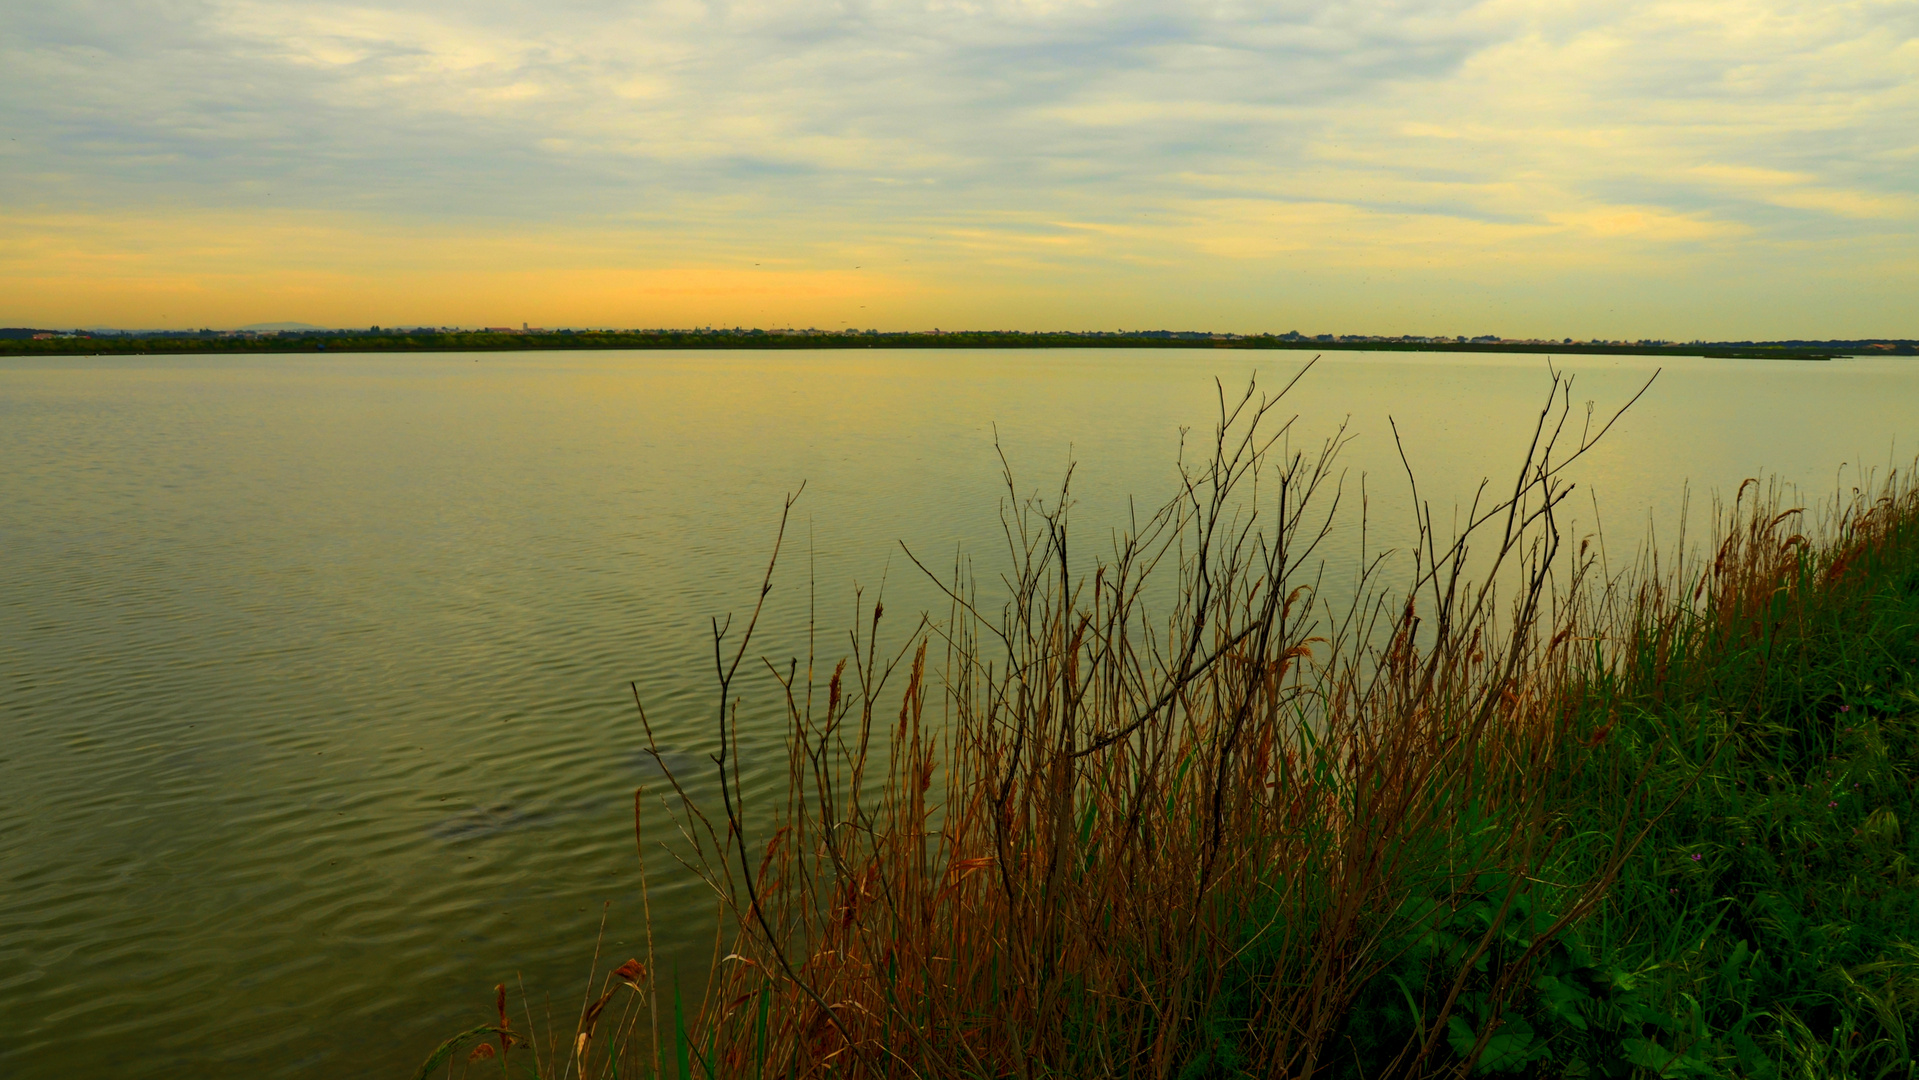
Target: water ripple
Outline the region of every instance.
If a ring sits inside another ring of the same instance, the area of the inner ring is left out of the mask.
[[[993,424],[1025,481],[1050,487],[1070,452],[1080,459],[1080,535],[1103,538],[1131,495],[1164,495],[1180,427],[1209,423],[1214,375],[1290,373],[1304,356],[1250,356],[1195,353],[612,354],[461,357],[192,357],[0,362],[0,819],[0,1010],[10,1021],[0,1065],[6,1077],[328,1078],[409,1071],[440,1038],[490,1006],[492,985],[521,976],[534,995],[577,991],[605,907],[608,952],[640,949],[631,792],[662,787],[627,685],[636,682],[672,770],[707,791],[714,711],[710,619],[752,601],[783,495],[808,480],[754,651],[804,658],[809,605],[819,613],[824,664],[842,651],[857,582],[871,603],[883,579],[891,634],[940,601],[899,554],[900,541],[938,566],[963,549],[989,574],[1002,547]],[[1919,379],[1895,365],[1781,365],[1679,362],[1582,475],[1629,518],[1677,505],[1679,461],[1698,489],[1730,487],[1762,465],[1823,479],[1839,461],[1878,460],[1919,409]],[[1543,364],[1528,359],[1343,355],[1322,365],[1299,391],[1300,431],[1316,438],[1353,413],[1352,469],[1397,477],[1383,416],[1396,414],[1439,504],[1505,462],[1542,385]],[[711,947],[711,898],[699,883],[657,858],[653,902],[663,962],[697,971]],[[782,723],[766,677],[756,669],[743,713],[742,772],[752,795],[782,791]],[[1636,361],[1583,358],[1581,392],[1604,400],[1645,377]],[[1375,542],[1393,543],[1393,496],[1374,483]],[[1795,421],[1821,412],[1849,417],[1842,431]],[[671,835],[656,807],[647,828]]]

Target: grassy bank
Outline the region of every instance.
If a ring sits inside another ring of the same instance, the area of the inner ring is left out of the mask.
[[[1919,1009],[1919,906],[1910,863],[1919,700],[1919,489],[1906,477],[1802,511],[1753,486],[1716,516],[1704,557],[1609,564],[1599,539],[1566,533],[1567,468],[1604,433],[1555,381],[1528,458],[1441,533],[1428,510],[1416,551],[1372,558],[1356,584],[1319,581],[1320,546],[1340,513],[1337,439],[1305,452],[1287,447],[1276,400],[1222,400],[1220,423],[1165,506],[1092,554],[1073,539],[1067,493],[1024,499],[1008,476],[1006,577],[982,589],[964,565],[941,575],[952,602],[944,620],[883,653],[877,603],[846,659],[759,665],[750,617],[714,641],[719,683],[711,717],[717,805],[645,793],[635,807],[647,865],[663,866],[654,838],[673,835],[724,903],[730,944],[698,1001],[681,1001],[645,955],[603,974],[572,1027],[533,1034],[500,1018],[451,1041],[426,1069],[549,1076],[1143,1077],[1508,1075],[1817,1077],[1910,1075]],[[731,748],[748,674],[785,700],[790,758],[783,804],[745,805]]]

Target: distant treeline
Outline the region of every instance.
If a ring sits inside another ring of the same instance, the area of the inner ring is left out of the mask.
[[[1912,340],[1673,343],[1661,342],[1551,342],[1282,335],[1235,335],[1166,331],[1079,333],[976,331],[900,333],[737,330],[668,330],[515,332],[413,329],[351,331],[325,330],[251,334],[214,331],[85,335],[0,327],[0,355],[70,355],[196,353],[503,351],[592,349],[1089,348],[1191,348],[1497,352],[1574,354],[1581,353],[1668,355],[1815,360],[1862,353],[1919,354],[1919,343]]]

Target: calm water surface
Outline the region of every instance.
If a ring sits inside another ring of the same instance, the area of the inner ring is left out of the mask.
[[[627,682],[635,680],[678,765],[693,769],[712,740],[709,617],[750,604],[785,493],[806,482],[761,643],[768,657],[803,655],[810,594],[827,653],[840,648],[857,587],[884,592],[896,635],[935,600],[900,545],[941,566],[968,552],[984,577],[1000,566],[998,436],[1024,487],[1053,490],[1069,457],[1078,460],[1076,530],[1095,546],[1134,494],[1151,504],[1170,494],[1181,426],[1205,430],[1216,406],[1213,378],[1278,386],[1309,354],[1198,350],[193,357],[0,361],[0,1017],[0,1073],[10,1077],[326,1077],[407,1075],[443,1035],[485,1016],[494,982],[520,980],[559,1016],[578,995],[604,909],[608,954],[642,953],[630,798],[649,770]],[[1679,359],[1580,470],[1613,545],[1630,548],[1654,521],[1669,534],[1688,480],[1696,499],[1770,469],[1822,496],[1858,467],[1909,459],[1919,433],[1919,365],[1894,359],[1804,363]],[[1373,546],[1404,539],[1408,504],[1386,417],[1396,418],[1428,499],[1444,508],[1485,475],[1510,476],[1548,381],[1542,357],[1334,353],[1322,360],[1290,397],[1295,445],[1316,445],[1349,418],[1347,491],[1366,481]],[[692,975],[711,953],[711,901],[671,875],[652,894],[662,953]],[[1616,407],[1653,371],[1644,358],[1573,357],[1574,401]],[[763,721],[746,746],[750,786],[777,783],[777,725]],[[1358,534],[1347,528],[1328,553],[1349,570]],[[770,718],[763,676],[748,703]]]

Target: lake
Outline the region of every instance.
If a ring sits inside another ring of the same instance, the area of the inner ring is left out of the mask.
[[[0,1014],[9,1018],[0,1071],[10,1077],[328,1077],[409,1074],[442,1037],[488,1016],[494,983],[524,984],[535,1011],[572,1016],[604,916],[604,957],[644,955],[631,809],[634,787],[658,781],[635,716],[634,682],[677,770],[701,768],[715,710],[709,618],[750,609],[786,495],[804,483],[754,655],[805,657],[809,610],[827,666],[842,650],[857,588],[885,596],[892,645],[940,598],[903,551],[938,569],[965,555],[984,579],[1003,566],[1001,447],[1022,491],[1055,492],[1068,460],[1076,461],[1074,527],[1089,559],[1128,511],[1172,495],[1181,428],[1207,435],[1219,391],[1284,384],[1311,353],[1165,350],[520,353],[0,360]],[[1665,372],[1576,471],[1576,532],[1600,521],[1617,564],[1654,528],[1670,539],[1689,483],[1695,512],[1748,476],[1778,473],[1817,500],[1919,450],[1919,363],[1897,358],[1802,362],[1583,356],[1552,361],[1575,376],[1574,408],[1616,409],[1663,363]],[[1545,356],[1337,352],[1320,359],[1282,406],[1293,446],[1316,447],[1345,421],[1348,510],[1365,484],[1371,548],[1405,542],[1411,517],[1390,415],[1439,520],[1487,474],[1509,483],[1550,380]],[[711,898],[656,857],[652,901],[661,956],[692,986],[714,950]],[[778,718],[763,666],[744,682],[746,785],[762,793],[783,783]],[[1326,550],[1330,581],[1349,580],[1359,538],[1351,514]]]

